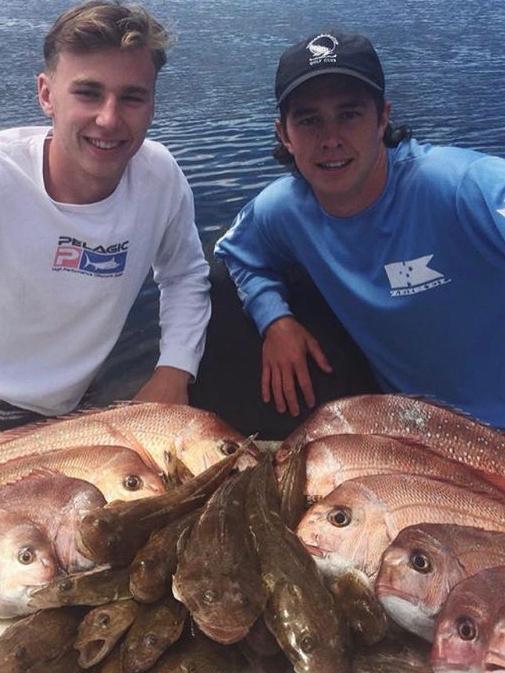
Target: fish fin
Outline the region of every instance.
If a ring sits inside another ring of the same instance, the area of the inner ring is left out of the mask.
[[[19,475],[18,477],[14,477],[10,480],[5,482],[1,482],[1,486],[6,486],[24,481],[32,480],[45,479],[49,477],[54,477],[55,475],[62,476],[66,476],[60,471],[55,469],[51,469],[42,467],[38,467],[34,466],[31,470],[25,473]],[[2,468],[8,463],[0,465],[0,468]]]
[[[492,430],[501,435],[505,435],[505,431],[485,421],[476,418],[469,412],[441,401],[427,394],[421,395],[417,394],[397,393],[389,393],[389,397],[404,398],[421,402],[448,412],[451,412],[477,424],[484,426]]]
[[[191,479],[195,476],[186,466],[182,460],[176,456],[174,457],[175,467],[173,475],[167,475],[167,480],[170,479],[170,483],[175,487]]]
[[[169,515],[173,510],[173,505],[170,505],[163,508],[156,510],[145,515],[140,517],[139,521],[144,522],[148,522],[154,517],[161,517],[165,514]],[[201,504],[202,500],[202,496],[198,495],[194,495],[189,497],[184,500],[191,505],[194,505],[195,509]],[[108,510],[111,503],[107,503],[107,508]],[[119,503],[124,503],[124,501],[116,501]]]
[[[27,436],[38,430],[48,427],[64,419],[55,418],[57,419],[51,419],[43,420],[21,426],[0,432],[0,444]]]
[[[192,525],[188,525],[181,533],[178,538],[176,545],[177,558],[180,559],[186,547],[192,529]]]
[[[110,432],[118,441],[118,445],[134,450],[140,457],[146,466],[155,472],[159,475],[165,475],[162,466],[158,465],[147,450],[139,441],[131,431],[117,428],[113,423],[107,422],[106,425]]]
[[[70,413],[47,418],[14,428],[0,432],[0,444],[12,440],[21,438],[34,432],[64,421],[77,419],[98,414],[102,414],[124,407],[145,405],[156,406],[162,403],[136,401],[134,400],[117,400],[104,407],[81,407]]]

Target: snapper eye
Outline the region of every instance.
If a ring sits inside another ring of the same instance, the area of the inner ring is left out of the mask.
[[[343,507],[337,506],[330,511],[327,515],[327,519],[330,524],[336,527],[346,527],[351,523],[352,519],[352,513],[350,509]]]
[[[430,558],[426,554],[420,550],[414,550],[410,556],[409,560],[412,568],[418,572],[426,574],[432,571],[432,566]]]
[[[35,554],[30,547],[25,547],[20,549],[18,553],[17,558],[20,563],[24,565],[28,565],[32,563],[35,559]]]
[[[126,477],[123,481],[123,485],[126,490],[133,491],[137,491],[142,487],[143,483],[141,477],[135,474],[131,474]]]
[[[466,641],[473,640],[477,637],[477,629],[476,625],[474,621],[471,617],[467,616],[463,616],[457,619],[456,626],[458,634],[461,639]]]
[[[239,444],[234,441],[230,440],[222,440],[219,445],[219,449],[223,455],[228,456],[235,454],[239,448]]]

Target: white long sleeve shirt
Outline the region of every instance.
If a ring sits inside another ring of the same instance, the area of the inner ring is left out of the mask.
[[[204,347],[206,326],[210,316],[208,269],[195,225],[192,193],[184,176],[170,152],[159,143],[147,140],[129,163],[116,190],[103,201],[82,205],[57,203],[48,196],[43,181],[43,150],[48,127],[29,127],[0,132],[0,400],[47,415],[66,413],[77,405],[96,372],[116,343],[129,311],[151,266],[160,291],[160,316],[161,332],[159,365],[170,365],[196,375]]]

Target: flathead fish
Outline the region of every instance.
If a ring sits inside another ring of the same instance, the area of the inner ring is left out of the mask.
[[[76,545],[76,534],[82,517],[89,512],[102,507],[105,503],[105,499],[99,490],[87,481],[71,478],[61,474],[40,472],[42,473],[33,473],[17,482],[0,486],[0,509],[17,514],[30,520],[44,531],[52,542],[59,565],[67,572],[75,572],[93,567],[93,563],[78,552]]]
[[[342,614],[338,612],[333,597],[325,587],[313,561],[296,536],[282,521],[279,495],[271,462],[265,458],[253,471],[248,491],[247,504],[248,520],[260,561],[262,577],[269,596],[263,618],[267,626],[292,664],[296,673],[348,673],[350,667],[347,624]]]
[[[353,569],[349,569],[337,577],[329,584],[329,588],[342,612],[346,615],[353,638],[357,643],[369,646],[381,641],[386,635],[389,624],[386,614],[372,588],[363,580],[362,575]]]
[[[82,446],[82,447],[63,449],[42,454],[34,454],[9,461],[0,465],[0,485],[15,482],[35,471],[43,469],[90,482],[99,489],[108,502],[115,500],[131,500],[163,493],[166,489],[165,483],[152,464],[147,466],[135,451],[121,446]]]
[[[186,608],[169,593],[166,597],[157,603],[148,605],[142,605],[132,626],[121,645],[121,673],[142,673],[152,668],[164,652],[179,639],[182,633],[187,614]]]
[[[374,434],[406,439],[422,444],[444,457],[460,462],[471,467],[502,490],[505,490],[505,434],[455,411],[423,400],[401,395],[389,394],[385,395],[364,395],[338,399],[322,405],[300,426],[287,438],[279,450],[281,459],[284,451],[300,442],[307,442],[334,434]]]
[[[64,654],[72,650],[72,645],[80,622],[84,614],[83,609],[65,608],[56,610],[49,610],[37,613],[20,620],[4,632],[0,640],[0,670],[4,673],[18,673],[36,670],[48,673],[52,671],[52,664],[56,668],[58,659]]]
[[[196,475],[208,468],[212,464],[237,451],[240,445],[248,443],[248,451],[242,455],[238,467],[255,464],[255,447],[214,413],[184,405],[153,403],[127,403],[104,409],[95,409],[77,413],[67,418],[30,425],[0,433],[1,453],[3,461],[33,453],[41,453],[71,447],[100,445],[119,445],[138,451],[142,457],[148,457],[156,463],[163,472],[176,480],[179,460],[190,473]]]
[[[43,610],[63,606],[83,605],[92,606],[104,605],[113,601],[131,599],[129,588],[129,576],[127,568],[114,569],[104,568],[99,568],[94,570],[66,576],[55,580],[44,587],[33,591],[29,603],[30,607]]]
[[[471,527],[448,524],[430,524],[422,523],[403,529],[384,552],[375,586],[376,592],[389,615],[404,628],[428,640],[432,639],[435,619],[452,588],[459,582],[483,569],[505,564],[505,534]]]
[[[417,640],[406,634],[395,638],[389,637],[375,645],[357,652],[353,660],[352,673],[433,673],[429,660],[430,654],[429,647],[425,642]]]
[[[246,670],[245,663],[237,649],[233,646],[224,646],[206,638],[199,633],[194,636],[188,635],[167,650],[152,669],[150,673],[238,673]]]
[[[251,627],[261,614],[267,601],[267,595],[262,582],[259,562],[251,540],[245,513],[245,498],[252,471],[247,470],[230,478],[217,489],[204,508],[202,513],[189,532],[180,538],[178,549],[178,563],[172,585],[174,596],[184,603],[201,630],[209,637],[223,644],[230,644],[243,639]]]
[[[431,523],[452,523],[505,532],[505,504],[447,483],[414,475],[392,474],[370,476],[345,482],[309,509],[297,528],[299,538],[315,557],[321,570],[331,577],[339,574],[343,568],[354,567],[360,570],[372,581],[377,575],[382,554],[399,532],[408,526],[424,522]]]
[[[77,636],[74,643],[74,648],[79,652],[78,663],[84,668],[88,668],[99,663],[106,658],[118,641],[130,627],[134,621],[140,606],[131,598],[130,600],[117,601],[95,608],[88,613],[79,625]]]
[[[129,564],[141,546],[145,544],[150,534],[175,520],[182,515],[194,510],[201,506],[213,492],[226,478],[234,467],[240,451],[210,466],[207,470],[176,488],[162,495],[129,502],[116,502],[98,509],[84,517],[81,521],[76,536],[76,544],[83,555],[97,562],[120,566]]]
[[[425,446],[412,442],[408,438],[404,440],[376,435],[348,434],[338,434],[315,440],[305,445],[306,478],[304,486],[306,495],[312,500],[324,497],[342,483],[351,479],[376,474],[404,473],[421,475],[446,481],[505,501],[504,493],[463,464],[441,457]],[[278,478],[284,478],[289,452],[283,451],[278,454],[276,471]]]
[[[121,673],[120,646],[114,648],[110,654],[102,661],[91,669],[90,668],[90,673]]]
[[[34,524],[31,520],[16,513],[0,510],[0,619],[8,618],[29,613],[28,603],[31,591],[50,582],[60,572],[52,543],[45,531]]]
[[[29,669],[26,673],[82,673],[82,669],[78,662],[78,653],[72,649],[68,649],[63,651],[54,659],[50,662],[38,662],[31,667]]]
[[[306,508],[306,503],[304,495],[306,484],[306,453],[302,443],[292,449],[287,455],[284,463],[282,472],[279,476],[279,489],[281,505],[281,515],[285,524],[293,531],[299,522]]]
[[[135,599],[142,603],[150,603],[158,601],[167,593],[171,586],[172,576],[175,572],[177,567],[177,542],[182,532],[193,524],[197,517],[201,514],[201,510],[196,510],[180,517],[163,528],[152,533],[148,541],[137,553],[130,566],[130,590]]]
[[[504,652],[494,652],[488,661],[488,650],[494,625],[503,612],[505,605],[505,566],[486,569],[462,581],[453,588],[437,618],[431,658],[432,667],[436,673],[463,672],[480,673],[503,670]]]

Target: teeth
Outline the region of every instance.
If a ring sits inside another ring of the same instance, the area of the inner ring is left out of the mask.
[[[101,149],[107,150],[116,148],[120,145],[120,141],[106,141],[92,138],[88,138],[88,141],[93,145]]]
[[[349,163],[349,159],[344,161],[332,162],[327,162],[320,164],[325,168],[341,168],[345,166]]]

